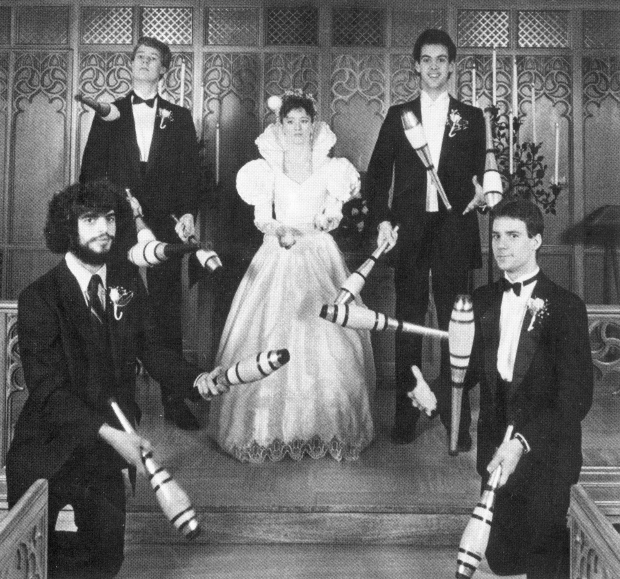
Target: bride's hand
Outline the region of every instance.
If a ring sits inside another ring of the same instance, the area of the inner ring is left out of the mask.
[[[286,249],[290,249],[296,242],[296,240],[293,229],[284,226],[280,226],[276,231],[276,235],[278,239],[280,246]]]
[[[314,216],[314,225],[315,229],[322,231],[330,231],[337,226],[337,220],[333,217],[329,217],[324,211]]]

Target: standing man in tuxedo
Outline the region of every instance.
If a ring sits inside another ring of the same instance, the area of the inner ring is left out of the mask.
[[[130,94],[114,102],[121,116],[111,121],[112,113],[106,118],[95,116],[83,155],[80,179],[81,183],[105,177],[124,188],[129,188],[141,205],[146,223],[161,242],[178,242],[179,236],[184,240],[195,233],[194,219],[197,212],[201,187],[200,165],[197,139],[191,115],[188,110],[165,100],[158,95],[158,83],[170,66],[171,52],[167,45],[152,37],[141,37],[134,49],[132,59],[133,90]],[[147,271],[148,290],[165,334],[168,346],[181,354],[183,349],[182,332],[182,297],[181,258],[175,258]],[[198,422],[184,402],[175,399],[169,383],[160,384],[165,419],[184,429],[193,430],[198,429]],[[176,227],[172,218],[173,214],[180,220]]]
[[[395,279],[397,318],[423,325],[429,302],[429,271],[440,329],[447,330],[455,299],[458,293],[470,293],[470,270],[481,267],[481,254],[477,216],[473,209],[484,204],[484,196],[477,180],[483,176],[485,155],[485,127],[481,110],[462,103],[448,94],[448,81],[455,68],[456,48],[447,32],[430,29],[423,32],[415,43],[413,57],[420,80],[421,96],[413,101],[391,107],[382,126],[369,164],[367,177],[370,213],[378,228],[378,244],[389,240],[390,248],[396,244],[395,226],[399,224]],[[413,364],[421,368],[422,337],[402,334],[396,337],[396,397],[395,420],[391,435],[393,443],[405,444],[413,441],[420,410],[412,407],[407,394],[417,384],[410,369]],[[411,110],[422,123],[435,167],[453,210],[447,212],[423,164],[407,139],[401,121],[401,112]],[[440,385],[437,395],[439,412],[446,429],[450,429],[450,403],[451,387],[447,344],[442,349],[442,367]],[[471,449],[469,401],[465,395],[458,444],[461,451]]]
[[[581,423],[592,405],[593,371],[586,308],[581,299],[550,281],[537,265],[537,252],[541,245],[544,225],[540,209],[530,201],[507,198],[494,208],[492,214],[492,247],[497,264],[504,273],[503,279],[474,291],[475,338],[464,387],[469,388],[480,382],[480,407],[477,444],[477,468],[484,484],[497,466],[503,467],[486,556],[490,567],[498,575],[526,574],[528,579],[569,579],[569,534],[566,521],[571,485],[577,483],[582,463],[582,444]],[[514,427],[512,440],[502,442],[508,423]]]
[[[125,433],[107,402],[113,396],[133,425],[140,421],[140,411],[135,401],[137,357],[155,379],[171,383],[178,398],[218,394],[223,390],[213,381],[216,371],[208,374],[183,359],[164,344],[137,268],[113,249],[119,238],[125,238],[126,230],[133,227],[131,210],[122,190],[107,181],[97,181],[73,185],[58,194],[50,202],[45,234],[49,250],[65,255],[61,262],[20,293],[18,305],[18,336],[28,397],[18,419],[6,463],[9,506],[13,506],[37,478],[46,478],[49,483],[49,576],[80,579],[114,577],[122,565],[125,522],[125,489],[121,470],[130,466],[144,473],[140,448],[151,449],[150,442],[135,434]],[[73,507],[77,533],[54,531],[58,514],[67,504]]]

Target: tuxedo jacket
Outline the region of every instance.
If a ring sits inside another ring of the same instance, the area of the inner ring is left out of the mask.
[[[516,355],[512,383],[501,393],[498,388],[497,355],[500,337],[500,315],[503,292],[499,282],[477,289],[473,295],[475,335],[465,387],[470,388],[480,382],[480,410],[478,426],[478,445],[477,468],[481,476],[487,476],[486,468],[503,437],[508,423],[514,423],[514,431],[523,434],[532,450],[523,455],[508,483],[525,491],[541,477],[550,477],[558,483],[569,485],[577,482],[582,463],[582,441],[581,422],[591,407],[593,388],[593,370],[586,308],[581,299],[552,282],[541,272],[531,297],[543,306],[534,316],[532,307],[526,310]]]
[[[145,288],[136,268],[129,263],[107,264],[107,288],[122,287],[135,293],[131,301],[114,315],[114,308],[108,296],[106,308],[107,341],[98,339],[91,327],[90,312],[78,283],[63,259],[59,264],[24,290],[18,298],[18,331],[20,351],[28,397],[17,421],[14,437],[7,458],[7,476],[10,500],[15,500],[38,478],[51,478],[71,458],[95,459],[118,465],[118,456],[109,446],[98,439],[98,431],[104,422],[121,429],[107,401],[113,395],[131,422],[139,420],[139,410],[135,402],[136,357],[140,359],[150,374],[158,381],[166,380],[175,385],[179,398],[188,396],[201,369],[185,361],[175,353],[161,346],[161,339],[149,309]]]
[[[186,109],[159,97],[151,145],[145,175],[141,176],[140,153],[135,129],[131,96],[128,95],[114,102],[121,116],[115,121],[106,121],[96,114],[91,128],[82,159],[80,181],[84,183],[90,180],[106,177],[123,188],[128,188],[141,204],[146,221],[160,241],[179,242],[174,230],[175,224],[169,214],[174,213],[178,217],[187,213],[196,214],[202,186],[198,145],[195,130],[190,112]]]
[[[474,210],[463,217],[462,213],[476,193],[471,179],[476,174],[482,184],[485,159],[485,127],[482,111],[450,97],[448,111],[437,172],[453,210],[448,214],[440,198],[438,202],[443,219],[438,243],[439,267],[445,266],[447,272],[456,269],[461,271],[481,267],[481,253],[477,215]],[[405,257],[407,262],[415,263],[419,250],[425,223],[427,170],[406,137],[401,120],[401,112],[405,109],[411,110],[421,122],[420,97],[412,101],[391,107],[383,123],[368,167],[367,180],[367,192],[372,220],[376,225],[385,220],[400,224],[398,247],[401,258]],[[393,191],[391,207],[389,201],[391,188]]]

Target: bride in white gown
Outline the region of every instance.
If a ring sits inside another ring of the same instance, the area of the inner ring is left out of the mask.
[[[254,257],[236,293],[221,339],[216,362],[225,368],[260,351],[288,348],[291,362],[257,383],[230,388],[230,393],[212,400],[209,424],[210,432],[224,450],[242,461],[258,462],[282,460],[287,454],[297,461],[306,454],[315,459],[329,454],[336,459],[356,459],[374,437],[370,398],[375,386],[375,370],[369,334],[339,327],[321,319],[319,313],[323,304],[332,303],[342,283],[349,275],[342,255],[328,231],[337,227],[342,216],[342,204],[359,192],[359,174],[348,160],[327,157],[337,138],[325,122],[314,122],[314,101],[302,94],[288,94],[283,97],[279,114],[280,122],[271,125],[255,140],[262,158],[245,164],[237,175],[237,189],[242,199],[255,207],[255,224],[264,234],[263,243]]]

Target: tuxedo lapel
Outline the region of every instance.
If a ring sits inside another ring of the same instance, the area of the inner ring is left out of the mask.
[[[150,173],[157,164],[157,158],[160,153],[161,148],[166,136],[166,131],[170,131],[172,122],[171,118],[165,119],[161,116],[161,109],[170,111],[170,103],[159,96],[157,99],[157,108],[153,131],[152,139],[147,166],[147,173]]]
[[[483,336],[485,368],[486,381],[489,386],[489,390],[495,397],[497,380],[497,355],[500,337],[500,323],[501,305],[503,293],[500,284],[496,282],[492,287],[492,293],[490,302],[486,304],[485,309],[481,317],[481,328]]]
[[[541,319],[536,320],[532,323],[533,314],[528,307],[523,321],[513,370],[513,378],[508,400],[518,390],[527,372],[538,349],[541,336]],[[539,298],[548,303],[551,287],[551,282],[542,273],[537,282],[531,297],[533,299]]]
[[[141,175],[140,166],[140,150],[138,144],[132,105],[131,102],[131,96],[128,95],[117,103],[121,114],[119,121],[121,121],[121,138],[125,145],[128,157],[131,167],[131,172],[138,177]]]
[[[452,147],[454,139],[449,137],[450,129],[448,122],[450,111],[456,107],[457,101],[450,96],[449,100],[448,113],[445,120],[444,132],[441,149],[439,162],[438,163],[437,170],[438,174],[445,164],[448,163],[452,153]]]

